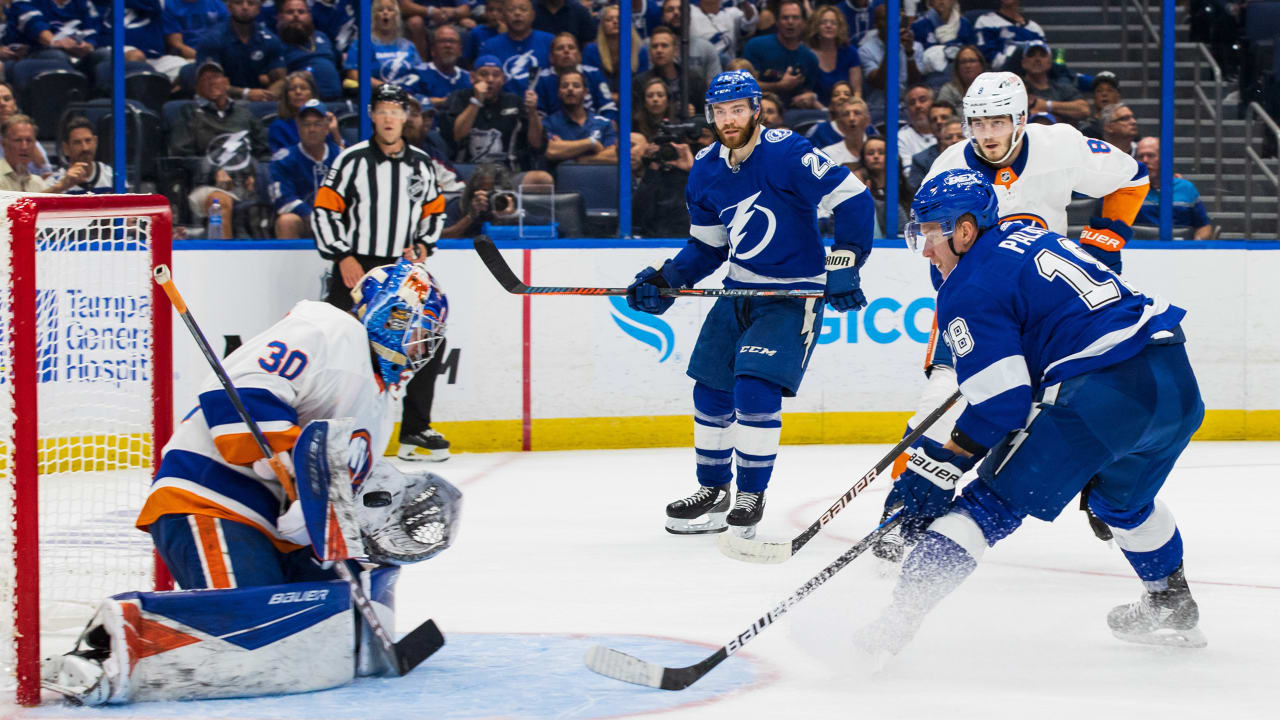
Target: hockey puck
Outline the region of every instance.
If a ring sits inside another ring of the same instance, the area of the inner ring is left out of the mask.
[[[383,507],[391,504],[392,500],[392,496],[390,492],[384,491],[373,491],[363,495],[363,503],[365,507]]]

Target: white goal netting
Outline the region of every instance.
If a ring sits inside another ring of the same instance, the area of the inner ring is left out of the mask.
[[[155,238],[156,217],[126,208],[93,208],[91,195],[85,208],[67,210],[67,197],[48,210],[37,200],[35,214],[14,211],[32,204],[25,196],[0,192],[0,270],[6,290],[0,297],[0,504],[26,514],[34,490],[39,542],[34,549],[16,538],[17,519],[7,510],[0,535],[0,643],[1,684],[13,688],[19,675],[32,672],[15,653],[15,614],[8,609],[38,602],[42,654],[67,651],[98,601],[112,593],[153,588],[154,563],[150,538],[132,526],[151,482],[156,403],[153,341],[151,270],[153,245],[169,238]],[[34,245],[36,337],[15,330],[15,308],[21,308],[14,270]],[[34,341],[37,349],[34,404],[14,370],[14,358]],[[34,472],[15,471],[14,451],[22,447],[21,430],[36,428],[38,454]],[[38,554],[38,598],[18,559]]]

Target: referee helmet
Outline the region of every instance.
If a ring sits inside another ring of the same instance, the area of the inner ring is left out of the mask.
[[[371,113],[378,104],[384,102],[389,102],[398,103],[407,113],[410,103],[410,97],[404,89],[397,85],[390,83],[384,83],[372,91],[369,109]]]

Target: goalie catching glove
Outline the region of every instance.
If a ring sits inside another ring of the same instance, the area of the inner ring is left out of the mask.
[[[375,563],[402,565],[427,559],[449,547],[457,532],[462,493],[442,477],[426,471],[405,474],[390,464],[367,453],[367,444],[352,443],[350,418],[311,421],[301,433],[293,452],[301,510],[308,538],[319,559],[327,561],[364,557]],[[364,453],[362,458],[352,452],[353,446]]]

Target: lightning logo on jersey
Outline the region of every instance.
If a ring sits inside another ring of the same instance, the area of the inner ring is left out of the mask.
[[[720,214],[722,217],[732,209],[733,215],[726,225],[729,232],[729,240],[734,256],[737,260],[746,260],[756,256],[766,249],[773,239],[777,224],[775,214],[765,206],[755,204],[763,191],[758,191]],[[757,209],[767,218],[767,228],[761,240],[751,250],[742,251],[748,225],[755,214]]]

